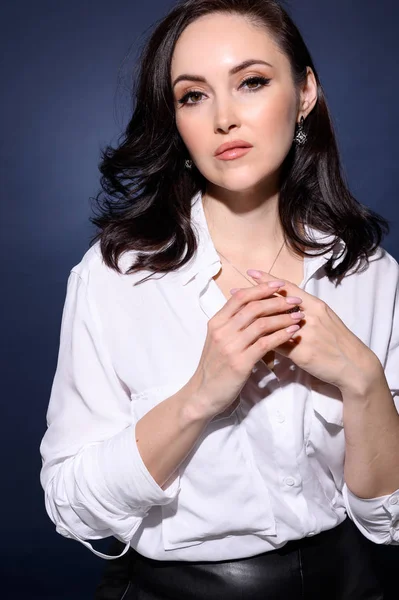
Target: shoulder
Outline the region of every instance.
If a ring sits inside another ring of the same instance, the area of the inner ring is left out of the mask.
[[[385,281],[388,279],[392,283],[399,285],[399,265],[397,260],[385,249],[380,245],[373,254],[368,258],[368,267],[366,271],[373,280],[380,280],[382,277]]]
[[[136,253],[132,251],[123,254],[118,261],[121,272],[120,273],[106,264],[102,255],[100,241],[96,241],[86,252],[81,259],[79,263],[72,267],[71,272],[78,276],[86,285],[100,283],[108,284],[117,279],[125,278],[127,269],[134,263]],[[128,275],[131,282],[135,278],[140,279],[143,275],[141,274]]]
[[[379,246],[372,255],[369,255],[367,260],[363,259],[358,261],[358,263],[346,273],[342,281],[342,290],[346,293],[348,297],[355,298],[360,302],[364,302],[363,298],[368,297],[371,303],[376,306],[391,301],[395,303],[399,292],[399,265],[396,259],[383,247]]]
[[[78,276],[83,281],[87,284],[92,273],[98,271],[102,271],[105,266],[102,257],[100,248],[100,244],[101,243],[97,242],[87,250],[81,259],[80,262],[71,268],[71,272]]]

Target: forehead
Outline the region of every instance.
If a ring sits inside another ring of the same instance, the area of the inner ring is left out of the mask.
[[[214,13],[201,17],[192,23],[183,31],[176,44],[172,58],[171,71],[172,77],[186,71],[198,73],[207,69],[229,68],[249,58],[260,58],[279,68],[289,68],[288,60],[282,53],[266,28],[253,23],[247,18],[241,15]]]

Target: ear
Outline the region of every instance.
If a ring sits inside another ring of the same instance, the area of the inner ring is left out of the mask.
[[[306,79],[301,88],[300,93],[300,97],[297,121],[299,121],[302,115],[305,120],[308,115],[313,109],[317,101],[318,91],[317,82],[313,70],[309,67],[307,67],[307,75]]]

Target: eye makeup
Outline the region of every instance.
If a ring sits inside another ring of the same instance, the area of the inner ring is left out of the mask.
[[[244,88],[245,85],[250,85],[254,84],[257,86],[255,88],[251,88],[247,87],[245,93],[252,93],[256,92],[270,84],[271,79],[263,76],[255,75],[251,75],[243,80],[239,85],[238,89]],[[191,102],[189,100],[196,96],[205,96],[204,92],[195,89],[187,91],[177,102],[182,106],[191,106],[196,105],[202,103],[202,100]]]

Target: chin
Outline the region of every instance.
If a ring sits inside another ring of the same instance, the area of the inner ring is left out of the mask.
[[[224,177],[216,179],[207,179],[214,185],[233,192],[242,193],[247,193],[252,192],[264,185],[266,181],[270,178],[272,174],[263,172],[256,175],[254,174],[250,175],[248,174],[242,174],[230,172],[225,175]]]

